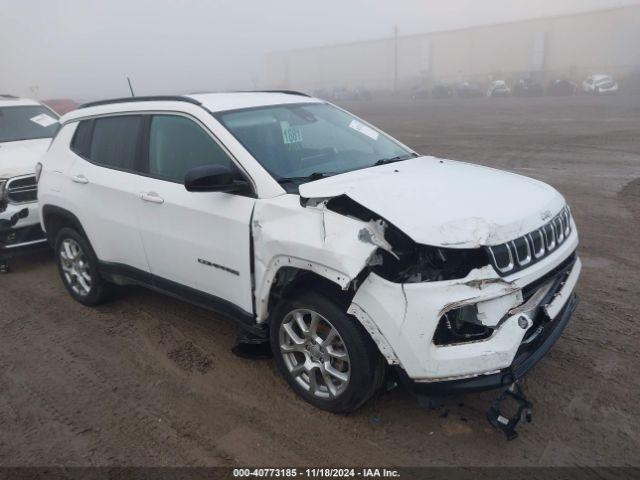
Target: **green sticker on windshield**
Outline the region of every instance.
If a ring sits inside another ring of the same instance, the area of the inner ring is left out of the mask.
[[[284,144],[291,144],[298,143],[302,142],[302,132],[300,128],[290,126],[288,122],[284,121],[279,123],[281,123],[281,127]]]

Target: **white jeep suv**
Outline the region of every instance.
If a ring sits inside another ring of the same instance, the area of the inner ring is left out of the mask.
[[[7,269],[6,259],[17,251],[47,241],[40,227],[37,204],[36,165],[48,147],[59,126],[57,114],[45,106],[35,101],[7,95],[0,95],[0,271]]]
[[[95,102],[61,117],[61,129],[45,157],[38,189],[43,227],[56,251],[61,278],[73,299],[92,306],[107,298],[111,284],[140,284],[195,303],[233,319],[252,336],[269,342],[280,371],[297,394],[320,408],[336,412],[356,409],[376,391],[389,371],[416,393],[429,395],[508,386],[529,371],[559,337],[578,301],[573,292],[581,267],[576,252],[579,237],[563,196],[546,184],[514,174],[465,163],[419,155],[366,122],[329,103],[293,91],[202,94],[177,97],[148,97]]]

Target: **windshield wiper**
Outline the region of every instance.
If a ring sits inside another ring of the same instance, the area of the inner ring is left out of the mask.
[[[0,143],[4,143],[15,142],[23,141],[36,140],[53,138],[49,136],[45,136],[43,137],[34,137],[16,138],[4,139],[0,138]]]
[[[314,172],[307,176],[291,177],[283,177],[278,180],[279,183],[284,182],[288,183],[299,182],[311,181],[329,177],[336,174],[335,172]]]
[[[389,158],[381,159],[377,161],[372,165],[374,166],[378,166],[396,162],[406,160],[410,158],[415,158],[419,156],[419,155],[415,153],[410,153],[412,154],[401,155]]]

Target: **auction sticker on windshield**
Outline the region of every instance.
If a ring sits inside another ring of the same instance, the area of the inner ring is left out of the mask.
[[[43,127],[48,127],[58,122],[57,121],[56,119],[48,115],[43,113],[31,118],[30,120],[35,123]]]
[[[302,132],[300,128],[290,126],[289,122],[283,121],[281,124],[281,126],[284,144],[302,143]]]
[[[352,120],[349,127],[368,137],[372,138],[373,140],[377,140],[379,136],[378,132],[364,124],[356,120]]]

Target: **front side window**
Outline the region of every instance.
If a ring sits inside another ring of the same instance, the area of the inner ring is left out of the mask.
[[[32,106],[22,106],[0,107],[0,143],[7,142],[48,138],[52,138],[56,133],[59,127],[58,118],[52,111],[42,106],[36,105]]]
[[[195,167],[214,164],[224,166],[233,171],[234,167],[232,160],[210,135],[205,132],[202,127],[186,117],[175,115],[158,115],[152,117],[149,134],[149,175],[177,182],[183,182],[187,171]]]
[[[96,119],[93,128],[93,133],[90,146],[90,160],[97,164],[118,169],[131,171],[137,170],[138,144],[142,122],[142,115],[124,115]]]
[[[324,103],[278,105],[217,113],[216,117],[276,180],[301,179],[311,176],[332,175],[369,167],[386,160],[410,158],[412,153],[381,132],[361,122],[344,111]]]

